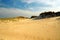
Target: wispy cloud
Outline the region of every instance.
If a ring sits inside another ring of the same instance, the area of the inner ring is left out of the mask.
[[[21,1],[25,2],[29,4],[34,2],[37,3],[41,3],[50,5],[54,4],[55,0],[23,0]]]
[[[38,8],[40,7],[41,8],[41,7],[50,7],[50,5],[47,5],[46,3],[42,2],[42,0],[40,1],[39,0],[1,0],[0,3],[1,4],[0,7],[5,7],[5,8],[19,8],[19,9],[23,9],[23,10],[31,10],[31,11],[36,11],[37,10],[38,11],[39,10]],[[29,3],[28,2],[29,2]],[[38,9],[38,10],[37,9]]]
[[[11,17],[18,16],[22,16],[29,17],[33,15],[36,15],[36,13],[31,11],[18,9],[14,8],[0,8],[0,17]],[[37,13],[37,15],[38,15],[38,14]]]
[[[29,6],[29,9],[33,10],[33,9],[38,11],[40,10],[40,11],[43,10],[43,11],[47,9],[50,9],[48,11],[52,9],[56,10],[55,9],[60,7],[60,0],[25,0],[24,1],[22,0],[22,2],[26,2],[28,5],[33,4],[33,6]],[[34,3],[34,4],[33,3]],[[36,3],[36,4],[35,3]],[[35,5],[34,4],[35,4]]]

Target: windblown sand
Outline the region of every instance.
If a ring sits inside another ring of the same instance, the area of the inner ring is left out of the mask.
[[[57,16],[57,18],[55,17],[56,18],[51,18],[38,20],[26,19],[24,20],[23,18],[22,20],[20,19],[16,21],[8,21],[10,20],[4,21],[0,21],[0,40],[60,40],[60,18],[59,20]]]

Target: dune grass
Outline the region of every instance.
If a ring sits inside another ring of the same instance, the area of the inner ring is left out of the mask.
[[[60,40],[60,17],[48,18],[48,19],[46,18],[46,19],[41,19],[41,20],[31,20],[31,19],[29,19],[28,20],[26,19],[24,20],[24,19],[21,20],[21,19],[18,19],[18,20],[14,21],[11,22],[11,20],[14,20],[14,18],[11,19],[0,19],[0,20],[4,20],[0,22],[0,40]],[[9,22],[5,23],[3,21],[10,20]],[[19,20],[19,21],[18,21]],[[3,23],[2,23],[3,22]]]

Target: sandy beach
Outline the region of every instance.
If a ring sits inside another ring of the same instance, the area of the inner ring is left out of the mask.
[[[55,17],[53,18],[49,18],[37,20],[27,19],[20,19],[16,21],[8,21],[10,20],[4,21],[4,22],[0,20],[0,40],[60,40],[60,19],[57,18],[60,18],[60,17]]]

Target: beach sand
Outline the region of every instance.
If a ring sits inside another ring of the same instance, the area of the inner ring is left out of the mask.
[[[10,20],[4,21],[0,21],[0,40],[60,40],[60,19],[57,18],[60,18],[60,17],[55,17],[53,18],[49,18],[37,20],[27,19],[19,19],[16,21],[8,21]]]

